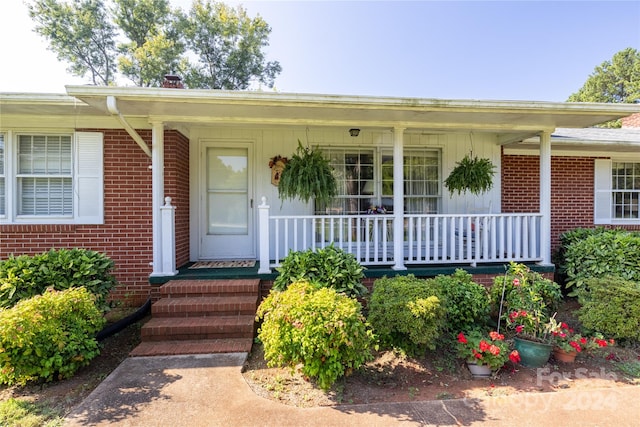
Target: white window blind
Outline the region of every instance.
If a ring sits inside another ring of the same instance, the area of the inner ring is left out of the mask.
[[[17,176],[18,192],[18,216],[73,216],[73,187],[71,137],[67,135],[18,135],[18,172]]]

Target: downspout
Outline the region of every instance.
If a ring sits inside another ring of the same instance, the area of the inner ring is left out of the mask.
[[[124,116],[118,111],[116,99],[114,96],[107,96],[106,103],[108,111],[115,117],[116,117],[124,128],[145,153],[148,157],[152,157],[151,151],[147,144],[131,125],[127,122]]]

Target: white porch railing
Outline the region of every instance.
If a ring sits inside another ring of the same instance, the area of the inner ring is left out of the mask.
[[[453,214],[425,215],[405,214],[402,240],[404,256],[403,263],[409,265],[445,264],[465,264],[536,261],[542,260],[540,245],[540,222],[542,215],[538,213],[518,213],[514,214]],[[326,247],[331,244],[353,254],[362,265],[391,265],[395,263],[394,256],[393,215],[307,215],[269,216],[269,207],[264,201],[260,207],[260,272],[265,273],[280,265],[281,260],[292,250],[297,251]]]

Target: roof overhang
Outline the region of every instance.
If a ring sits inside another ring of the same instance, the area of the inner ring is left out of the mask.
[[[459,100],[321,95],[265,92],[174,89],[127,87],[66,86],[68,94],[99,110],[107,112],[107,96],[116,97],[120,113],[126,117],[146,117],[154,121],[188,124],[216,124],[334,126],[389,128],[400,127],[408,129],[449,131],[453,130],[497,132],[506,134],[537,132],[563,127],[586,127],[640,112],[640,106],[625,104],[556,103],[544,102]]]
[[[557,128],[582,128],[627,116],[640,111],[640,106],[632,104],[564,103],[529,101],[504,101],[458,100],[299,94],[253,91],[241,91],[89,86],[67,86],[67,95],[0,94],[0,122],[3,115],[25,115],[87,117],[107,116],[113,122],[107,99],[116,98],[118,112],[135,126],[152,122],[162,122],[169,126],[215,125],[220,124],[258,126],[350,127],[384,129],[403,128],[408,131],[427,132],[491,132],[499,134],[499,143],[506,144],[522,140],[544,131],[551,132]]]
[[[613,152],[618,153],[631,153],[636,154],[640,153],[640,129],[634,128],[618,128],[614,129],[606,128],[590,128],[578,129],[558,128],[551,135],[551,143],[554,150],[569,152],[591,153],[593,155],[600,155]],[[520,143],[510,146],[509,149],[514,151],[536,150],[539,146],[539,137],[535,136],[524,140]]]

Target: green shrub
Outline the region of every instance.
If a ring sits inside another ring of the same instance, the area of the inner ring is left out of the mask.
[[[285,291],[272,291],[260,305],[257,312],[257,320],[264,319],[257,335],[264,345],[265,358],[270,366],[294,366],[301,363],[303,375],[316,379],[319,386],[324,389],[328,388],[340,377],[358,368],[373,357],[370,350],[373,343],[373,334],[361,313],[361,304],[356,300],[329,288],[319,288],[307,282],[302,281],[291,284]]]
[[[415,354],[426,347],[434,350],[437,339],[440,335],[444,322],[444,308],[439,288],[435,282],[416,278],[412,275],[389,278],[385,277],[375,281],[373,291],[368,306],[369,313],[368,320],[373,327],[381,342],[386,347],[395,347],[408,353]]]
[[[277,269],[280,275],[274,280],[273,289],[283,291],[293,282],[305,280],[323,287],[329,287],[353,297],[361,297],[367,293],[367,288],[361,283],[364,277],[363,268],[353,255],[331,245],[330,245],[324,248],[296,252],[292,251],[282,260],[281,266]]]
[[[439,288],[444,301],[446,316],[446,329],[451,333],[456,334],[461,331],[470,331],[478,328],[482,329],[488,322],[489,314],[489,298],[487,289],[483,286],[472,281],[472,275],[461,269],[457,269],[452,275],[440,275],[432,279]]]
[[[11,384],[23,384],[29,381],[39,379],[50,381],[54,379],[71,377],[81,367],[87,365],[92,358],[99,354],[99,347],[94,335],[104,326],[104,317],[95,304],[95,297],[83,288],[73,288],[62,291],[49,290],[43,294],[19,302],[12,308],[0,310],[0,383]]]
[[[114,262],[104,254],[89,250],[81,249],[53,249],[47,252],[34,256],[22,255],[16,257],[12,256],[0,262],[0,308],[7,308],[11,307],[21,300],[41,294],[48,288],[52,287],[57,290],[62,290],[74,287],[83,287],[96,296],[96,304],[102,309],[106,311],[109,292],[115,287],[116,281],[111,272],[114,266]]]
[[[592,231],[577,230],[563,239],[568,243],[564,251],[564,262],[561,267],[561,271],[565,273],[567,277],[565,285],[568,289],[575,288],[568,294],[575,297],[579,290],[584,287],[588,279],[615,276],[634,281],[640,281],[640,234],[621,230],[610,230],[599,228]]]
[[[489,291],[492,312],[496,314],[499,312],[500,304],[504,288],[504,300],[502,312],[502,319],[507,319],[509,313],[513,311],[524,310],[535,314],[543,322],[555,312],[562,299],[561,287],[556,283],[545,278],[539,273],[533,271],[525,265],[511,262],[505,275],[495,277],[494,282]]]
[[[603,278],[593,278],[585,282],[586,287],[579,292],[579,300],[582,306],[578,311],[578,317],[584,327],[618,339],[628,339],[640,341],[640,283],[626,280],[618,277],[607,277]]]

